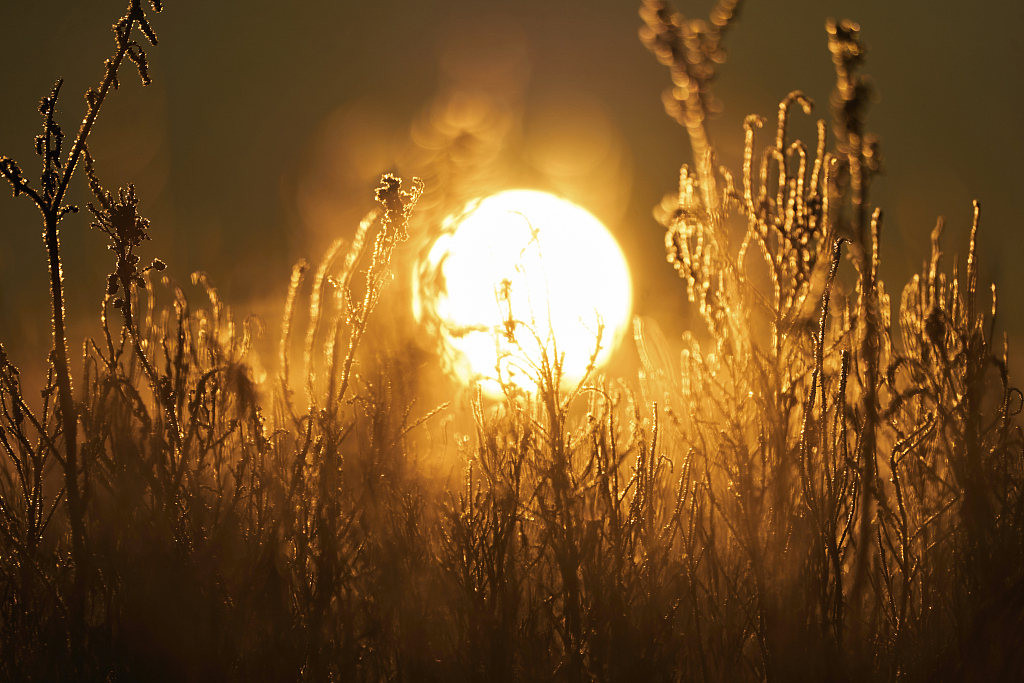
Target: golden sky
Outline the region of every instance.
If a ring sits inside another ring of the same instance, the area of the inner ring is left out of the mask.
[[[684,287],[665,260],[662,233],[650,211],[675,185],[678,165],[690,157],[686,135],[662,110],[660,95],[669,75],[638,41],[638,3],[621,0],[525,0],[501,3],[464,0],[271,2],[255,0],[167,0],[164,12],[151,18],[161,44],[148,50],[154,84],[144,90],[129,70],[101,116],[91,144],[100,176],[109,187],[134,181],[155,239],[143,256],[160,256],[182,283],[193,270],[206,270],[237,309],[263,314],[273,326],[294,260],[316,259],[333,237],[353,232],[380,171],[425,172],[428,184],[424,207],[441,207],[472,191],[526,186],[568,194],[607,223],[634,268],[635,311],[655,317],[669,333],[685,330],[690,316]],[[868,127],[881,136],[887,174],[876,182],[874,198],[886,211],[882,273],[895,293],[926,256],[928,235],[938,214],[947,216],[945,252],[965,251],[973,197],[982,201],[981,276],[1000,285],[1003,321],[1014,336],[1024,339],[1024,309],[1014,302],[1024,290],[1024,209],[1021,204],[1024,94],[1024,5],[1014,0],[980,3],[872,0],[748,2],[725,42],[730,55],[715,88],[726,109],[709,127],[723,162],[738,170],[742,117],[751,112],[773,117],[779,99],[799,88],[818,103],[813,117],[828,117],[827,100],[834,78],[823,27],[827,16],[857,20],[869,49],[867,66],[881,97],[872,107]],[[0,153],[15,157],[28,172],[37,166],[31,144],[39,126],[36,104],[57,77],[66,78],[58,116],[71,136],[84,111],[83,91],[98,81],[113,42],[108,26],[124,11],[120,0],[53,0],[0,4],[0,37],[6,66],[0,71]],[[0,339],[11,348],[49,348],[45,254],[31,203],[0,197]],[[110,259],[81,214],[62,224],[71,320],[94,320]],[[471,131],[473,146],[437,159],[451,130]],[[706,14],[710,2],[676,2],[688,17]],[[811,137],[813,119],[798,122],[795,133]],[[87,202],[83,182],[71,200]],[[442,183],[451,196],[429,196]]]

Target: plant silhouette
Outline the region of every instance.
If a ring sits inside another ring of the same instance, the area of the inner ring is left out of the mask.
[[[604,378],[592,367],[578,386],[563,388],[558,351],[523,369],[537,384],[532,393],[505,382],[505,401],[490,402],[479,391],[466,402],[414,410],[408,362],[375,335],[375,310],[389,293],[395,251],[406,238],[424,183],[383,176],[352,239],[335,241],[316,265],[294,265],[282,316],[277,377],[260,386],[252,350],[263,324],[252,316],[239,321],[204,273],[192,274],[204,300],[190,299],[159,258],[146,266],[137,252],[146,240],[161,241],[133,187],[104,190],[86,143],[126,57],[148,84],[149,61],[134,29],[155,46],[156,35],[138,0],[113,27],[117,44],[99,86],[86,93],[86,115],[69,151],[55,116],[60,80],[40,103],[42,176],[32,184],[15,161],[0,156],[0,173],[40,209],[51,276],[53,347],[44,386],[29,389],[0,346],[0,680],[735,681],[1014,680],[1024,668],[1024,439],[1019,424],[1024,395],[1010,384],[1007,347],[994,338],[995,301],[978,284],[980,209],[976,202],[965,268],[944,270],[938,221],[929,260],[895,298],[879,277],[884,217],[868,193],[882,163],[879,142],[868,131],[864,46],[855,23],[829,20],[825,35],[836,73],[829,124],[819,119],[813,143],[790,139],[789,117],[813,112],[813,100],[798,90],[782,98],[775,122],[754,114],[744,120],[742,168],[735,174],[718,163],[705,122],[718,108],[711,86],[726,57],[723,41],[740,3],[718,0],[706,20],[687,19],[660,0],[643,0],[641,40],[671,72],[665,108],[687,130],[695,159],[657,211],[665,228],[666,252],[705,328],[673,345],[650,318],[633,321],[640,368],[636,377]],[[78,208],[64,203],[70,181],[81,163],[94,201],[87,207],[115,257],[102,300],[101,334],[83,345],[82,376],[73,388],[57,226]],[[431,476],[422,463],[448,446],[460,464],[447,482]],[[507,341],[545,334],[508,314]],[[459,419],[470,432],[449,440],[448,427]]]

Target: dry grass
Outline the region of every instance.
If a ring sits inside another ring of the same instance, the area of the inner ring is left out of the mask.
[[[636,380],[589,379],[571,392],[562,391],[557,358],[538,364],[532,397],[509,386],[503,405],[472,401],[474,436],[458,443],[464,472],[447,490],[422,473],[406,388],[392,358],[362,343],[421,188],[386,175],[352,244],[335,244],[315,271],[299,263],[293,272],[281,334],[281,372],[271,397],[258,393],[249,368],[257,320],[237,321],[202,274],[209,301],[197,307],[171,279],[152,280],[161,263],[142,269],[133,251],[149,235],[132,188],[109,194],[100,184],[85,146],[92,122],[126,55],[146,77],[146,56],[129,35],[136,24],[156,43],[138,1],[132,0],[100,88],[88,95],[89,115],[65,162],[51,99],[43,100],[45,169],[38,191],[5,156],[0,171],[41,208],[53,272],[60,273],[56,234],[64,192],[79,160],[86,164],[97,228],[109,236],[116,261],[104,299],[103,338],[83,346],[84,372],[72,388],[59,275],[52,279],[55,351],[39,403],[0,352],[0,680],[547,680],[714,681],[1011,680],[1024,670],[1024,439],[1016,421],[1024,396],[1008,383],[1006,351],[993,337],[995,304],[978,291],[978,206],[965,269],[943,270],[937,225],[930,263],[905,287],[895,309],[878,276],[883,215],[867,201],[878,145],[864,132],[866,93],[856,26],[829,23],[829,43],[837,70],[833,135],[821,121],[814,145],[786,139],[791,105],[810,113],[812,103],[799,92],[785,98],[767,144],[755,134],[766,120],[748,116],[742,172],[717,170],[704,126],[720,41],[735,7],[719,2],[708,23],[689,22],[655,0],[644,2],[645,41],[671,69],[676,87],[665,102],[692,136],[696,162],[664,207],[668,253],[707,326],[707,342],[687,338],[679,355],[649,319],[635,321],[642,368]],[[292,347],[305,351],[302,369],[288,366]]]

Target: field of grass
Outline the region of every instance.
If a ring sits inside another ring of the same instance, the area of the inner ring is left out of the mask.
[[[696,161],[661,208],[668,256],[706,328],[677,342],[666,340],[653,320],[636,319],[633,332],[642,367],[636,377],[591,376],[573,389],[564,388],[557,357],[536,366],[533,393],[506,386],[506,399],[414,410],[401,359],[372,343],[375,306],[387,295],[392,253],[404,239],[423,185],[385,175],[353,242],[337,242],[316,266],[295,265],[282,318],[278,376],[257,386],[249,362],[259,321],[237,319],[204,276],[193,276],[209,296],[196,302],[134,252],[151,235],[133,187],[108,192],[87,148],[88,135],[104,101],[132,66],[148,81],[145,40],[156,43],[148,11],[132,0],[79,132],[69,145],[53,114],[61,83],[40,103],[42,178],[27,180],[15,161],[0,156],[0,171],[18,196],[39,206],[50,265],[54,342],[46,385],[27,387],[0,347],[0,680],[217,681],[1011,681],[1024,679],[1024,446],[1019,420],[1024,395],[1009,383],[1006,343],[995,337],[996,293],[978,282],[980,208],[961,260],[942,256],[941,221],[933,232],[931,262],[902,289],[887,290],[878,276],[885,216],[868,199],[880,152],[866,125],[868,90],[857,26],[842,20],[826,27],[837,78],[830,125],[820,120],[816,141],[789,140],[788,117],[812,113],[810,100],[798,91],[785,96],[775,117],[748,116],[742,170],[719,169],[703,126],[735,1],[719,1],[706,22],[687,21],[659,0],[643,0],[643,41],[672,74],[665,107],[689,132]],[[87,209],[114,256],[99,339],[67,340],[57,223],[78,210],[63,203],[76,170],[95,196]],[[456,480],[443,483],[419,465],[440,446],[425,435],[444,433],[460,462]],[[436,426],[454,419],[467,433],[449,434]],[[83,370],[73,377],[69,354],[81,351]]]

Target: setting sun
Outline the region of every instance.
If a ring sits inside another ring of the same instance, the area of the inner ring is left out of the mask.
[[[631,297],[630,275],[620,248],[602,223],[583,208],[548,193],[529,190],[511,190],[471,202],[462,213],[446,220],[445,233],[433,244],[426,258],[418,265],[415,304],[416,319],[431,321],[436,327],[448,367],[462,382],[479,381],[487,395],[500,396],[499,378],[529,389],[536,385],[543,358],[562,359],[563,384],[575,383],[584,375],[600,342],[596,365],[606,361],[629,320]]]

